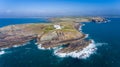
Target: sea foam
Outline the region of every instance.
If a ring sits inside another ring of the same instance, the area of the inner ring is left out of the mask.
[[[37,45],[38,49],[43,50],[50,50],[52,48],[46,48],[42,47],[42,44],[38,44],[40,45]]]
[[[16,47],[15,48],[20,46],[22,45],[15,45],[12,47]]]
[[[97,47],[102,46],[108,45],[108,43],[96,43],[96,45]]]
[[[71,57],[81,59],[85,59],[89,57],[90,55],[95,53],[97,49],[95,44],[93,40],[92,39],[92,43],[90,43],[87,47],[80,51],[76,51],[68,53],[60,53],[56,51],[58,51],[63,48],[56,49],[54,52],[54,54],[60,57]]]
[[[5,53],[5,51],[0,51],[0,55],[6,54]]]
[[[39,44],[38,46],[37,44],[38,49],[46,50],[45,49],[43,46],[42,48],[42,44]]]
[[[14,48],[27,45],[28,44],[30,44],[30,42],[25,43],[20,45],[15,45],[13,46]]]
[[[106,43],[95,43],[93,39],[92,42],[86,47],[82,49],[84,50],[81,50],[77,51],[79,50],[68,53],[63,53],[57,52],[63,48],[64,47],[55,47],[53,48],[54,52],[54,56],[55,55],[59,57],[70,57],[74,58],[83,59],[89,58],[92,54],[96,53],[97,47],[98,46],[100,46],[104,44],[108,44]],[[40,44],[36,46],[38,46],[38,49],[46,50],[47,49],[41,46],[43,44]],[[82,26],[86,26],[85,25],[84,23],[83,25],[79,27],[79,31],[83,33],[82,30]],[[89,36],[89,34],[84,34],[86,35],[85,38],[88,38]],[[48,48],[49,50],[51,49],[49,48]]]

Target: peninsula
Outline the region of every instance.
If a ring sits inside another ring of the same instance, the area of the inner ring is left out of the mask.
[[[3,48],[9,47],[13,47],[15,45],[21,45],[25,43],[30,41],[31,40],[35,39],[37,40],[37,44],[46,49],[50,48],[51,49],[55,47],[57,47],[61,46],[64,47],[57,52],[66,53],[72,52],[77,50],[81,50],[87,46],[91,43],[91,40],[86,40],[85,38],[86,34],[83,34],[79,29],[81,25],[82,27],[82,22],[92,22],[99,23],[108,21],[104,18],[98,17],[60,17],[58,18],[49,18],[50,23],[37,23],[25,24],[11,25],[0,28],[0,49]]]

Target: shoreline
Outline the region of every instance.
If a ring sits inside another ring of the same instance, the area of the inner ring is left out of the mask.
[[[0,36],[1,34],[0,39],[1,39],[0,42],[1,46],[0,44],[0,47],[8,46],[6,47],[13,47],[17,44],[19,44],[20,45],[25,43],[28,42],[33,39],[37,39],[38,47],[39,48],[46,49],[50,48],[48,49],[53,49],[55,47],[63,46],[65,47],[61,49],[57,52],[62,53],[70,53],[76,51],[74,52],[82,50],[88,46],[89,46],[90,42],[91,43],[93,42],[90,40],[85,40],[88,36],[82,32],[82,26],[84,26],[83,21],[88,22],[89,19],[83,19],[82,22],[77,18],[77,20],[72,18],[72,20],[70,20],[70,18],[69,17],[66,21],[66,17],[61,19],[62,18],[56,19],[60,22],[54,23],[55,22],[48,24],[39,24],[35,23],[31,24],[12,25],[1,28],[0,29]],[[102,18],[94,18],[95,22],[101,21],[105,20]],[[61,28],[56,29],[55,27],[54,29],[54,25],[58,26],[58,24]],[[54,20],[55,21],[56,21],[55,17]],[[58,20],[62,20],[61,22]],[[69,23],[66,22],[70,21]],[[74,19],[75,21],[75,22],[73,21]],[[63,19],[65,20],[63,21]],[[22,34],[19,34],[20,33]]]
[[[63,57],[61,58],[65,57],[63,58],[68,57],[70,57],[80,59],[84,59],[88,58],[91,54],[94,54],[97,49],[93,40],[92,43],[91,43],[87,46],[81,50],[77,51],[75,51],[68,53],[59,53],[58,51],[63,48],[59,48],[54,51],[54,55],[55,55],[59,57]]]
[[[91,40],[91,43],[90,43],[85,47],[81,50],[82,49],[74,51],[66,53],[62,53],[58,51],[64,48],[61,46],[56,47],[52,48],[46,48],[42,47],[42,44],[37,45],[38,49],[43,50],[52,50],[53,48],[53,51],[54,55],[62,58],[69,57],[80,59],[85,59],[89,57],[90,55],[95,53],[97,49],[95,45],[95,44],[94,40]],[[82,26],[85,26],[84,21],[81,25],[81,22],[78,30],[85,35],[82,39],[85,39],[89,37],[89,34],[86,34],[82,32]]]

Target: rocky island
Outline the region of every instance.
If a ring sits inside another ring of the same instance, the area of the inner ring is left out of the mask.
[[[87,46],[93,41],[89,40],[86,40],[85,38],[86,34],[83,34],[79,29],[81,25],[82,27],[82,22],[95,22],[97,23],[102,22],[106,22],[107,20],[103,18],[99,17],[60,17],[58,18],[49,18],[50,23],[37,23],[25,24],[11,25],[0,28],[0,49],[3,48],[9,47],[13,47],[15,45],[21,45],[25,43],[30,41],[31,40],[35,39],[37,40],[37,44],[41,47],[43,47],[45,49],[53,49],[51,48],[62,46],[63,48],[56,52],[65,53],[67,53],[75,51],[79,51],[86,47]]]

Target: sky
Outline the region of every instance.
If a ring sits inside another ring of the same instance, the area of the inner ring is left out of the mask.
[[[119,9],[120,4],[120,0],[0,0],[0,17],[32,17],[49,16],[87,16],[91,15],[100,16],[98,15],[103,16],[101,15],[105,16],[120,15],[120,7]]]

